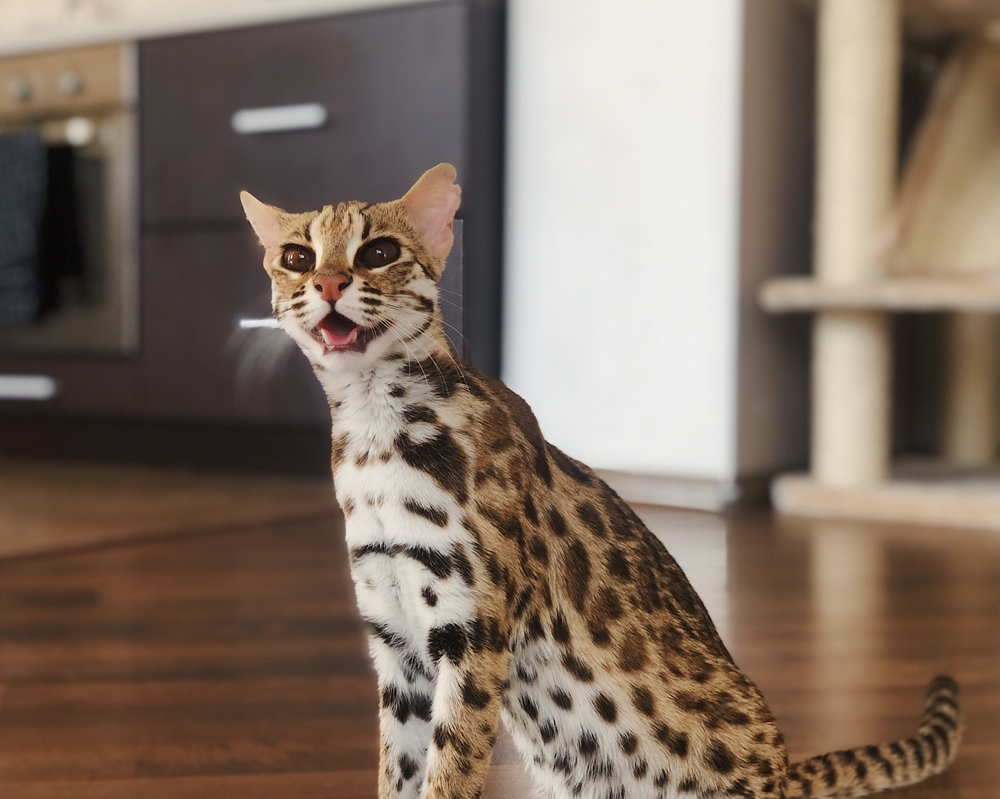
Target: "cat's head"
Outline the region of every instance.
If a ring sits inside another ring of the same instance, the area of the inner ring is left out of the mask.
[[[314,364],[334,369],[362,367],[395,349],[425,350],[434,342],[447,347],[441,325],[436,286],[453,243],[452,225],[461,197],[454,166],[441,164],[425,173],[400,200],[377,204],[350,202],[296,215],[262,203],[245,191],[240,196],[248,219],[265,249],[264,266],[272,280],[272,309],[277,320]]]

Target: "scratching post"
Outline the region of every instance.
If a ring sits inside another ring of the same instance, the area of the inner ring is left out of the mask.
[[[993,463],[996,441],[997,355],[997,316],[990,314],[956,314],[948,317],[946,348],[947,378],[945,392],[942,444],[942,454],[948,463],[964,467],[984,466]]]
[[[879,277],[876,244],[892,208],[895,192],[901,22],[899,0],[821,0],[819,11],[819,42],[817,156],[816,274],[819,281],[832,284],[854,283]],[[862,486],[881,482],[887,477],[890,443],[890,331],[886,313],[879,311],[828,310],[818,313],[814,326],[812,472],[817,481],[831,486]]]

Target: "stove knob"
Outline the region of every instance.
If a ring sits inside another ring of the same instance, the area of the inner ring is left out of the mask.
[[[30,83],[23,76],[12,76],[8,82],[7,90],[10,97],[17,101],[23,102],[29,100],[32,93]]]
[[[75,71],[68,70],[61,73],[58,78],[58,88],[62,94],[70,96],[78,94],[82,90],[83,84],[81,76]]]

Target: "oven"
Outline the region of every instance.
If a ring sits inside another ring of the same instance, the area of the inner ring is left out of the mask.
[[[134,46],[117,44],[0,59],[0,148],[8,147],[2,169],[19,171],[17,176],[0,174],[0,181],[8,180],[4,206],[0,206],[0,248],[25,231],[17,191],[23,191],[27,202],[35,202],[40,180],[44,194],[43,209],[34,233],[38,238],[36,250],[14,265],[0,257],[0,268],[10,270],[0,276],[0,312],[0,354],[40,357],[69,355],[122,356],[136,354],[139,342],[138,200],[137,183],[136,55]],[[17,146],[36,159],[44,158],[44,176],[36,170],[27,176]],[[8,390],[26,392],[30,386],[17,384]],[[15,177],[23,182],[11,190]]]

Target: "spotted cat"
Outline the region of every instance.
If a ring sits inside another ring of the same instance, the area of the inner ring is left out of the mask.
[[[454,359],[445,340],[436,287],[453,242],[452,223],[461,198],[454,168],[444,163],[425,173],[401,200],[380,204],[350,202],[303,214],[287,213],[242,194],[246,214],[265,248],[264,265],[273,282],[273,314],[309,359],[330,400],[333,442],[332,464],[360,611],[371,627],[370,650],[379,677],[381,737],[379,798],[475,799],[482,789],[499,720],[503,720],[538,783],[552,799],[665,799],[669,797],[849,797],[912,783],[941,771],[953,760],[961,729],[954,682],[945,676],[932,681],[917,735],[902,741],[837,752],[789,765],[782,737],[758,689],[736,667],[703,605],[675,561],[624,502],[588,468],[545,441],[527,404],[503,385]]]

